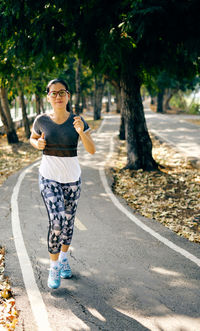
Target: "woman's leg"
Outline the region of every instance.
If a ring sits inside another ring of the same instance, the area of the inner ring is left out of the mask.
[[[52,288],[58,288],[60,284],[60,267],[58,259],[61,248],[62,242],[62,230],[63,224],[65,220],[65,206],[63,193],[62,189],[61,184],[44,178],[45,177],[40,177],[40,186],[41,194],[43,198],[47,211],[49,219],[48,244],[48,249],[50,256],[51,264],[50,268],[50,272],[48,280],[48,286]]]
[[[63,191],[60,183],[43,178],[45,177],[40,177],[40,186],[41,194],[43,198],[47,211],[49,220],[48,241],[48,250],[50,254],[51,259],[55,261],[58,259],[58,256],[61,249],[62,241],[62,230],[63,224],[65,220],[65,205]]]
[[[74,183],[64,184],[62,185],[65,202],[65,217],[66,215],[65,221],[63,226],[62,239],[62,245],[60,254],[59,259],[61,263],[62,267],[61,272],[61,277],[64,278],[70,278],[72,275],[71,269],[68,262],[67,257],[67,252],[71,243],[73,233],[75,216],[77,208],[78,200],[80,196],[81,188],[81,180],[78,181]]]
[[[62,233],[62,250],[63,252],[67,251],[71,243],[74,227],[74,222],[77,208],[79,197],[80,199],[81,187],[81,179],[79,179],[79,181],[73,183],[63,184],[62,185],[63,192],[65,204],[65,220],[63,224]]]

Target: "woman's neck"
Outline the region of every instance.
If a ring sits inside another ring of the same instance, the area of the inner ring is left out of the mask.
[[[70,113],[64,109],[63,110],[59,109],[60,110],[52,109],[54,110],[50,113],[50,117],[55,121],[58,122],[62,122],[66,120],[67,120],[68,116],[69,118]]]

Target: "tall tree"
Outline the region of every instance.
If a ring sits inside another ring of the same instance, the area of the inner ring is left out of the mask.
[[[155,169],[157,166],[152,156],[152,144],[148,133],[144,116],[143,107],[140,92],[140,88],[143,81],[145,72],[152,73],[165,69],[171,72],[175,72],[181,76],[192,76],[197,68],[197,64],[199,52],[199,39],[198,8],[197,1],[189,1],[185,0],[180,3],[172,1],[146,1],[142,0],[128,1],[121,1],[117,0],[113,2],[103,3],[99,0],[95,1],[91,0],[83,3],[81,10],[81,17],[80,26],[85,28],[80,31],[81,47],[85,60],[89,58],[92,64],[96,67],[112,76],[112,68],[117,68],[121,82],[123,107],[125,111],[125,119],[128,159],[127,168],[137,169],[141,168],[147,170]]]
[[[1,108],[1,114],[2,122],[3,122],[7,137],[8,144],[9,143],[18,143],[18,137],[16,132],[15,127],[13,120],[11,116],[10,108],[8,100],[7,90],[5,86],[0,86],[0,92]]]
[[[94,120],[98,120],[101,119],[102,101],[104,89],[105,84],[105,80],[102,75],[95,75],[95,82],[94,99]]]
[[[75,102],[75,112],[78,116],[82,111],[82,107],[80,106],[81,98],[81,83],[82,67],[82,62],[80,58],[77,60],[76,67],[76,85]]]
[[[153,73],[164,69],[171,72],[175,72],[181,76],[192,77],[197,69],[200,45],[199,34],[200,30],[198,12],[198,2],[194,0],[178,2],[165,0],[161,2],[157,0],[133,0],[118,0],[107,2],[103,2],[99,0],[88,0],[83,1],[75,0],[71,3],[61,0],[50,3],[40,0],[34,2],[14,0],[2,0],[1,7],[0,21],[6,29],[0,34],[8,38],[12,35],[16,43],[12,51],[19,56],[23,54],[24,59],[30,55],[35,57],[42,67],[51,62],[53,57],[57,57],[61,65],[68,52],[72,51],[76,52],[80,44],[79,53],[85,63],[89,63],[96,73],[106,73],[112,78],[117,75],[123,90],[125,114],[125,121],[128,157],[127,167],[134,169],[140,169],[151,170],[156,168],[156,164],[152,156],[152,144],[147,129],[144,116],[140,90],[145,72]]]

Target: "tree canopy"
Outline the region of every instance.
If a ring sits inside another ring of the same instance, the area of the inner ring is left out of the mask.
[[[84,64],[88,64],[96,74],[104,74],[116,81],[120,85],[122,93],[122,108],[125,121],[128,156],[128,167],[136,169],[142,168],[149,170],[154,169],[156,165],[151,154],[152,145],[147,130],[144,116],[140,90],[141,85],[147,74],[155,75],[164,70],[181,78],[193,78],[199,71],[199,55],[200,49],[199,28],[199,5],[197,0],[185,0],[181,1],[167,0],[136,0],[132,1],[128,0],[103,1],[97,0],[76,0],[72,2],[61,0],[48,2],[41,0],[33,2],[29,0],[2,0],[0,6],[0,24],[5,27],[0,32],[1,47],[3,52],[1,58],[2,72],[9,75],[13,67],[13,60],[20,61],[23,68],[30,67],[37,71],[44,72],[53,70],[56,64],[60,69],[71,55],[75,55],[82,60]]]

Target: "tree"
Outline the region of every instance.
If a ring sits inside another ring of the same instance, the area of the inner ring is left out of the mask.
[[[29,139],[31,134],[29,120],[27,115],[26,106],[24,95],[24,91],[23,84],[19,84],[22,82],[18,81],[17,84],[18,90],[18,94],[20,99],[20,103],[22,111],[22,115],[23,121],[26,137],[28,139]]]
[[[199,83],[199,77],[197,76],[193,77],[186,78],[188,77],[180,77],[177,75],[169,73],[170,72],[163,71],[159,72],[155,75],[147,76],[145,79],[145,85],[147,88],[151,96],[157,96],[157,112],[163,113],[165,110],[170,109],[169,101],[171,100],[172,96],[178,92],[179,90],[184,92],[187,90],[194,90]]]
[[[94,100],[94,120],[98,120],[101,119],[102,100],[103,96],[104,88],[105,84],[105,80],[103,76],[101,75],[95,75],[95,83]]]
[[[76,69],[76,85],[75,102],[75,112],[78,116],[82,111],[82,107],[80,106],[81,98],[81,82],[82,66],[82,62],[80,58],[79,58],[77,62]]]
[[[154,170],[157,166],[152,156],[152,146],[146,125],[140,91],[145,73],[154,74],[163,70],[175,73],[181,77],[193,77],[198,68],[198,61],[200,45],[199,37],[198,4],[196,0],[184,0],[180,3],[173,0],[168,1],[118,0],[107,2],[96,0],[79,1],[75,0],[70,4],[64,0],[54,1],[50,4],[40,0],[35,2],[25,1],[4,0],[0,3],[2,8],[0,20],[5,29],[1,34],[8,39],[12,37],[15,42],[15,48],[11,48],[15,54],[22,55],[24,59],[31,55],[40,66],[46,68],[46,63],[53,63],[53,57],[56,57],[61,65],[68,52],[78,52],[85,64],[89,63],[96,75],[102,75],[106,74],[112,79],[119,81],[122,91],[122,107],[124,108],[127,146],[127,167],[133,169]]]
[[[197,64],[199,52],[199,39],[198,6],[196,1],[182,1],[180,4],[173,1],[144,1],[140,0],[132,1],[117,1],[106,3],[91,0],[83,3],[81,10],[81,17],[80,26],[85,28],[79,31],[82,53],[85,60],[89,59],[93,66],[112,77],[112,68],[119,73],[121,84],[122,92],[122,102],[125,113],[124,117],[126,130],[128,168],[137,169],[152,170],[158,167],[152,157],[152,144],[148,133],[144,116],[143,107],[140,92],[141,85],[144,79],[144,73],[154,74],[159,71],[164,69],[181,77],[192,77],[197,69]]]
[[[5,86],[1,85],[0,88],[0,94],[1,110],[0,112],[2,121],[6,132],[7,138],[8,143],[18,143],[18,136],[17,136],[13,120],[11,116],[9,104],[8,99],[7,90]]]

